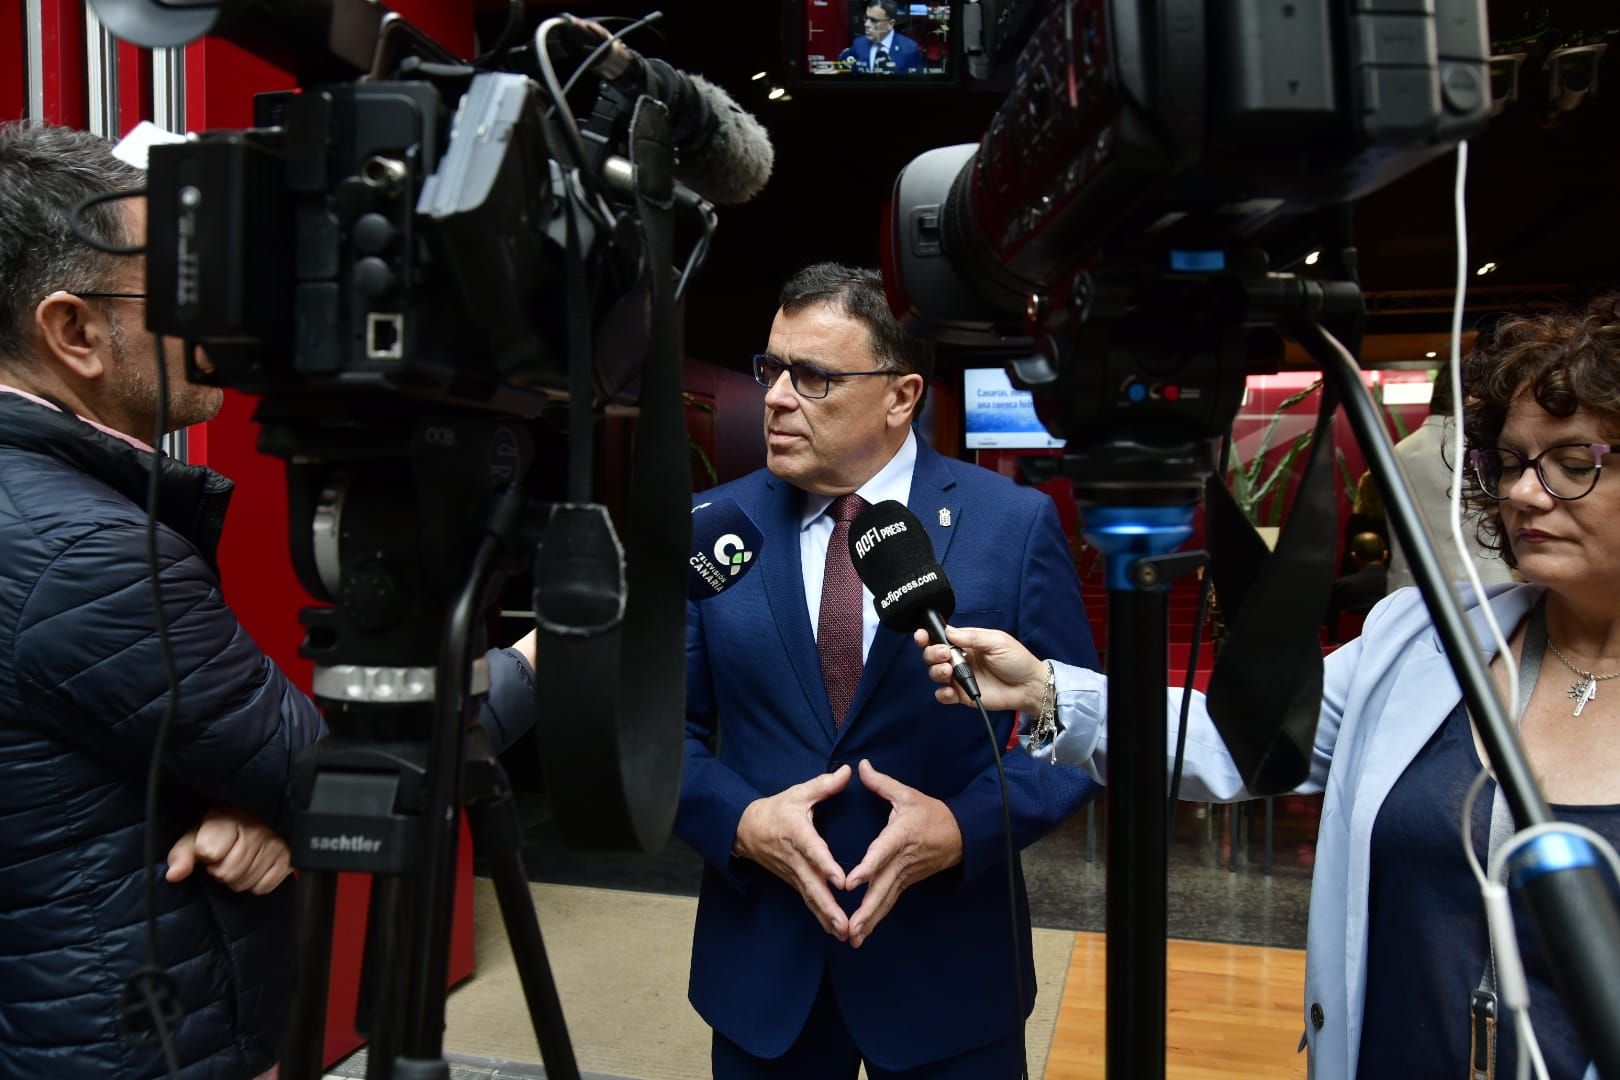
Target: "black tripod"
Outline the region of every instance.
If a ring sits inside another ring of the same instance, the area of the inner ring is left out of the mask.
[[[362,990],[361,1008],[370,1012],[367,1077],[445,1077],[450,1074],[437,1049],[415,1050],[429,1040],[411,1039],[405,1016],[404,984],[381,976],[391,958],[407,954],[414,942],[406,930],[421,923],[408,891],[410,868],[381,868],[339,855],[304,869],[299,882],[297,961],[298,981],[281,1070],[288,1078],[322,1076],[323,1027],[327,1004],[326,973],[330,963],[337,870],[368,870],[374,874],[367,944],[367,988]],[[468,734],[462,789],[474,846],[488,866],[547,1075],[576,1080],[579,1074],[522,862],[523,830],[511,789],[484,731],[474,726]],[[373,744],[365,748],[337,749],[308,764],[303,774],[329,797],[310,800],[329,807],[344,795],[353,797],[349,813],[308,811],[306,829],[362,830],[338,834],[364,836],[377,825],[392,831],[402,824],[398,811],[411,794],[377,780],[391,764],[397,778],[420,794],[422,771],[389,747]],[[423,828],[420,812],[401,831],[408,839]],[[388,805],[375,795],[384,787],[404,797]]]
[[[331,734],[297,763],[291,843],[299,870],[295,993],[283,1044],[282,1074],[290,1080],[320,1077],[338,871],[373,873],[359,1022],[370,1041],[367,1078],[448,1078],[441,1055],[459,809],[466,805],[475,847],[490,869],[548,1076],[579,1076],[521,860],[522,831],[509,782],[476,718],[478,700],[490,685],[477,628],[501,577],[522,562],[535,508],[521,486],[533,455],[525,426],[486,415],[448,412],[406,420],[347,412],[339,424],[324,423],[324,404],[265,400],[262,448],[287,459],[294,561],[307,587],[336,606],[304,609],[305,655],[317,660],[314,694],[323,704]]]
[[[1159,492],[1166,500],[1158,505],[1107,505],[1098,500],[1108,497],[1080,479],[1075,491],[1085,501],[1085,537],[1104,553],[1108,588],[1110,757],[1105,791],[1107,827],[1106,913],[1108,1006],[1105,1036],[1109,1077],[1146,1077],[1163,1074],[1167,905],[1167,801],[1165,797],[1166,729],[1161,721],[1166,693],[1168,587],[1178,576],[1204,562],[1204,552],[1171,553],[1191,535],[1197,487],[1167,483]],[[1133,718],[1131,733],[1115,744],[1115,715]],[[1194,493],[1193,502],[1175,498],[1177,490]]]

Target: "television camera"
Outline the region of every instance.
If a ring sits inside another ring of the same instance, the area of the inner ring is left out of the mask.
[[[503,578],[534,560],[540,766],[563,839],[584,848],[656,848],[669,835],[679,783],[690,490],[681,389],[680,293],[707,253],[718,203],[750,199],[770,175],[771,144],[757,122],[714,85],[632,52],[598,25],[564,16],[543,21],[529,44],[516,41],[525,6],[514,1],[502,39],[482,57],[462,62],[400,16],[369,0],[94,1],[95,13],[114,35],[145,47],[174,47],[218,34],[298,76],[297,90],[258,97],[253,129],[209,132],[150,150],[148,176],[148,329],[184,340],[190,379],[259,394],[260,449],[286,460],[292,557],[302,583],[322,604],[301,611],[315,689],[333,734],[297,767],[292,861],[300,868],[298,988],[281,1063],[284,1077],[319,1076],[336,872],[373,873],[369,952],[371,1075],[445,1075],[440,1049],[459,806],[466,802],[480,852],[489,860],[550,1075],[576,1075],[518,854],[522,842],[505,776],[469,720],[486,683],[481,624]],[[624,541],[593,493],[596,422],[607,406],[635,408],[639,419]],[[539,468],[544,427],[565,429],[566,459]],[[597,89],[591,112],[577,121],[567,94],[587,74]]]
[[[1331,499],[1311,478],[1330,468],[1328,423],[1341,400],[1389,507],[1520,828],[1551,821],[1442,573],[1354,359],[1364,317],[1347,212],[1356,199],[1445,154],[1483,128],[1490,111],[1489,47],[1483,0],[1410,3],[1208,4],[1198,0],[1063,0],[1047,5],[1000,2],[981,15],[992,48],[1017,49],[1010,93],[977,143],[932,150],[913,160],[898,176],[884,226],[883,269],[891,306],[916,334],[1004,360],[1016,385],[1032,390],[1045,427],[1068,441],[1060,458],[1034,459],[1037,476],[1060,473],[1073,480],[1088,539],[1104,553],[1109,594],[1108,1076],[1133,1080],[1164,1076],[1166,879],[1165,587],[1205,559],[1202,552],[1170,554],[1192,534],[1194,509],[1206,497],[1215,579],[1232,628],[1210,681],[1208,710],[1252,794],[1286,792],[1305,780],[1321,698],[1322,662],[1314,631],[1326,603],[1336,542]],[[1259,339],[1293,336],[1325,370],[1323,405],[1308,467],[1277,551],[1268,554],[1252,530],[1223,541],[1221,519],[1242,521],[1214,473],[1214,445],[1235,419],[1248,373],[1274,363]],[[1523,889],[1585,1044],[1603,1072],[1620,1070],[1613,1001],[1620,923],[1595,865],[1541,876]],[[1284,270],[1318,247],[1332,254],[1311,276]],[[1034,26],[1015,42],[1008,28]]]

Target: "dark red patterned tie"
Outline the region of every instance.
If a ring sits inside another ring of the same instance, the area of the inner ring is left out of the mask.
[[[869,505],[857,495],[852,493],[835,498],[828,511],[835,524],[827,549],[817,632],[817,645],[831,712],[836,725],[841,726],[855,694],[862,672],[863,604],[862,585],[851,560],[849,542],[852,521]]]

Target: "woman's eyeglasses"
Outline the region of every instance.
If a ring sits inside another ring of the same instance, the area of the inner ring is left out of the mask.
[[[903,373],[894,370],[878,369],[854,372],[835,372],[814,365],[802,363],[788,363],[768,354],[756,354],[752,359],[754,377],[759,384],[767,388],[773,387],[784,371],[788,373],[794,390],[803,398],[818,399],[826,397],[835,381],[847,378],[878,375],[893,376]]]
[[[1500,448],[1475,449],[1469,453],[1478,484],[1489,498],[1505,500],[1528,468],[1533,468],[1542,486],[1552,497],[1562,500],[1578,500],[1591,492],[1600,476],[1605,455],[1613,450],[1613,446],[1602,444],[1564,444],[1547,448],[1530,459],[1512,450]]]

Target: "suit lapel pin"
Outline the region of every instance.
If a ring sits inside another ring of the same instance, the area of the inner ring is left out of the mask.
[[[941,507],[938,512],[938,519],[940,527],[951,527],[951,510],[947,507]]]

